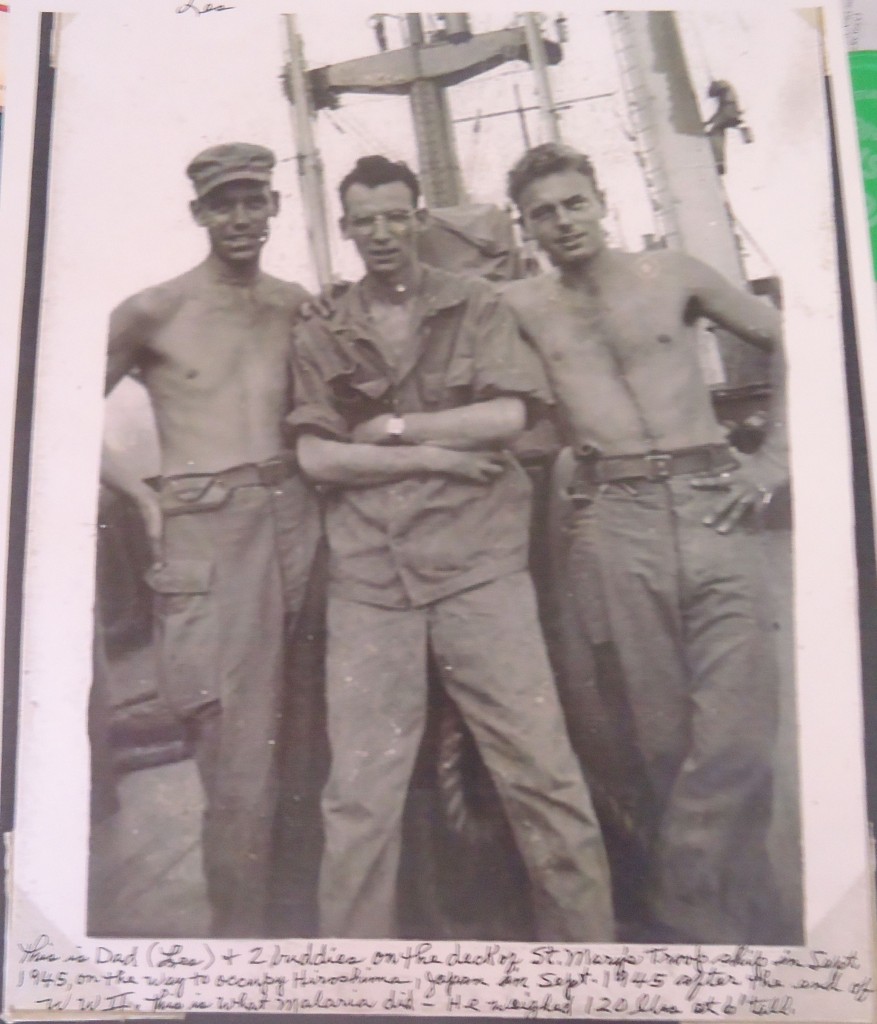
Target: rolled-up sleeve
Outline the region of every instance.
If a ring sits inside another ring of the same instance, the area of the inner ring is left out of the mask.
[[[334,406],[329,382],[337,372],[336,359],[333,355],[334,339],[330,331],[318,323],[309,322],[298,326],[293,335],[290,352],[290,358],[293,381],[293,410],[285,419],[293,439],[307,432],[338,440],[349,440],[349,429],[345,419]]]

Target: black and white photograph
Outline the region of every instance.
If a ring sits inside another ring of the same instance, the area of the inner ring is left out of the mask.
[[[830,83],[839,35],[836,8],[732,2],[678,10],[574,8],[519,13],[496,3],[455,14],[193,2],[28,12],[44,161],[43,231],[31,328],[35,341],[5,1002],[8,1011],[143,1013],[222,1011],[674,1018],[721,1012],[744,1019],[869,1020],[872,895],[865,806],[850,444],[845,385],[842,195],[851,117]],[[853,231],[849,263],[868,266]]]

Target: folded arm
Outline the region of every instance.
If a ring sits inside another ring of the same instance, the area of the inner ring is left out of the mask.
[[[500,454],[463,452],[432,445],[405,447],[338,441],[306,433],[297,440],[297,454],[302,471],[314,482],[349,487],[363,487],[392,482],[424,474],[442,474],[484,484],[507,468],[507,461]]]
[[[526,410],[523,400],[514,396],[502,396],[465,406],[433,412],[417,412],[404,414],[404,431],[398,440],[409,446],[431,445],[460,450],[481,450],[509,444],[523,430],[526,422]],[[358,425],[353,432],[353,441],[374,444],[384,444],[393,439],[387,433],[387,425],[391,417],[386,413]]]

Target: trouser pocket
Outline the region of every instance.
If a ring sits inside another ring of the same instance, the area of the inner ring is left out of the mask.
[[[170,707],[181,717],[186,717],[219,699],[217,646],[218,642],[215,602],[212,592],[213,564],[210,560],[176,559],[150,567],[145,578],[154,593],[158,647],[158,672],[160,688]]]

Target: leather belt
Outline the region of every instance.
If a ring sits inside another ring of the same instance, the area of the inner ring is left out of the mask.
[[[596,484],[641,479],[652,481],[659,481],[678,475],[729,471],[740,466],[727,445],[718,444],[699,446],[671,451],[617,456],[602,456],[592,451],[576,451],[579,480],[589,484]]]
[[[291,452],[259,463],[236,466],[211,475],[213,480],[224,484],[230,488],[246,486],[261,486],[270,487],[275,486],[290,478],[295,472],[297,465],[295,457]]]
[[[161,496],[164,510],[169,514],[175,514],[187,510],[206,510],[223,506],[233,491],[242,487],[257,486],[269,488],[277,486],[294,475],[297,467],[295,456],[290,452],[259,463],[243,464],[212,473],[182,474],[158,478],[155,483]]]

